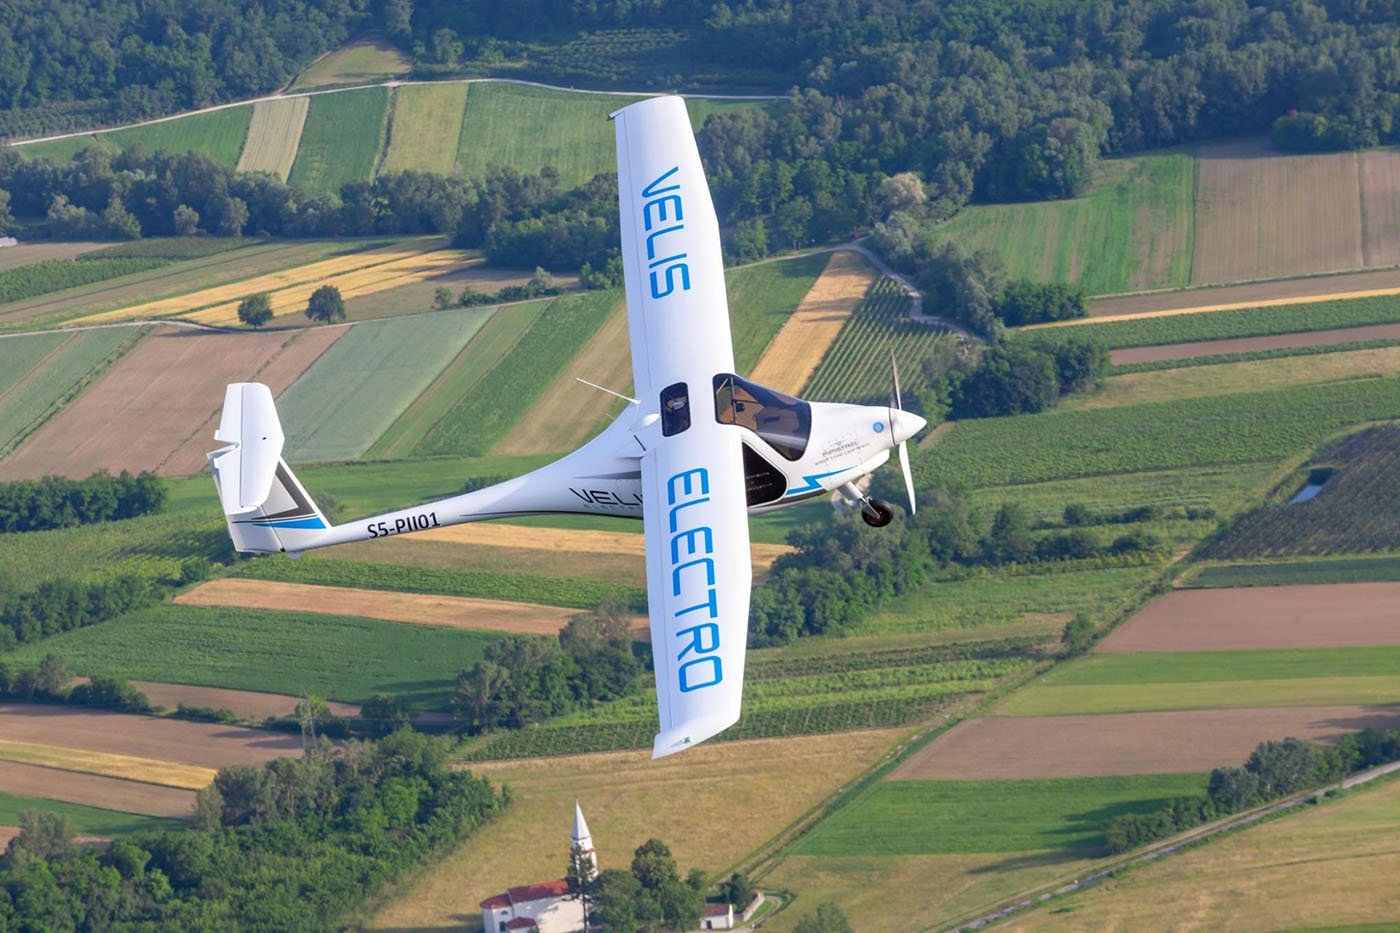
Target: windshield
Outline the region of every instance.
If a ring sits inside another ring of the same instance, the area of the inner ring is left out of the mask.
[[[811,409],[808,403],[768,388],[749,382],[731,374],[721,374],[714,377],[717,422],[749,428],[786,459],[794,461],[801,458],[807,446],[811,424]]]

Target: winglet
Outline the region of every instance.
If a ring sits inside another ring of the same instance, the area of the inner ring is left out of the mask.
[[[737,708],[732,715],[723,715],[685,723],[658,733],[654,739],[653,759],[661,758],[687,749],[708,739],[730,727],[740,718]]]

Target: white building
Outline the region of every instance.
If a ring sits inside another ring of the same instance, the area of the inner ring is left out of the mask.
[[[557,879],[513,888],[480,902],[485,933],[577,933],[585,927],[582,901],[569,899],[565,879]],[[576,801],[572,845],[581,849],[597,872],[596,851],[580,807]]]

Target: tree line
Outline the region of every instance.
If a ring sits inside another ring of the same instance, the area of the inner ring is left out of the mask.
[[[279,758],[263,767],[237,766],[222,769],[211,786],[199,792],[191,829],[139,833],[116,839],[105,851],[72,844],[73,827],[61,816],[31,812],[22,819],[23,830],[0,859],[0,925],[7,929],[111,929],[115,928],[312,930],[340,928],[377,891],[490,821],[509,800],[486,780],[447,767],[449,742],[402,730],[378,742],[349,741],[337,748],[322,742],[301,759]]]
[[[115,477],[102,470],[80,481],[52,475],[39,480],[23,480],[0,483],[0,533],[46,530],[107,521],[120,520],[160,512],[166,503],[167,489],[164,481],[147,470],[134,476],[125,470]]]
[[[251,4],[201,0],[105,0],[0,0],[0,19],[7,27],[0,36],[0,136],[31,135],[126,122],[270,93],[286,85],[301,68],[374,21],[381,3],[368,0],[259,0]]]
[[[1332,748],[1296,738],[1260,743],[1243,766],[1216,768],[1211,773],[1205,795],[1178,798],[1156,811],[1144,814],[1122,814],[1111,819],[1104,834],[1110,851],[1117,854],[1234,813],[1240,812],[1286,796],[1337,781],[1349,774],[1400,759],[1400,729],[1380,730],[1369,728],[1345,735]]]

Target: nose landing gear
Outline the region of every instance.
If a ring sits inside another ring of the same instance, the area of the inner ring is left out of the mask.
[[[892,505],[884,500],[867,496],[852,483],[846,483],[840,488],[847,502],[851,505],[860,505],[862,520],[869,526],[878,528],[888,526],[893,519],[894,513]]]

